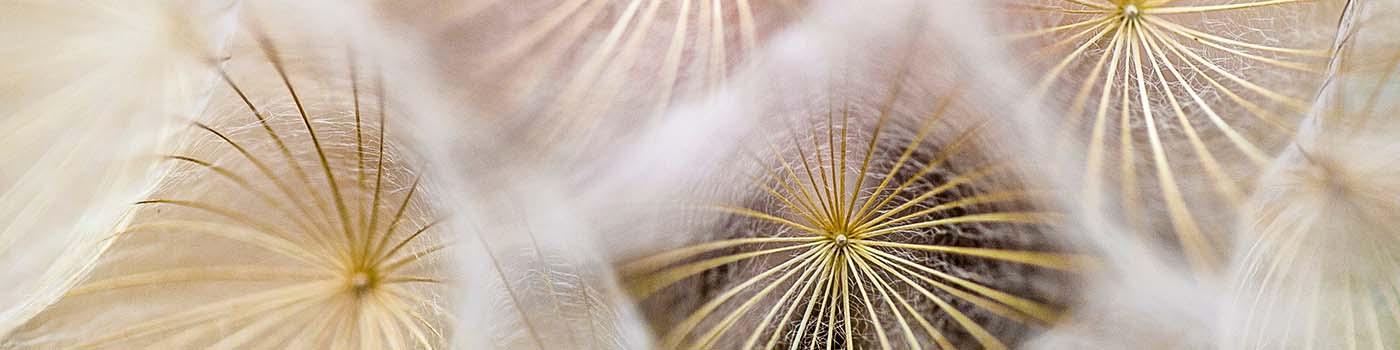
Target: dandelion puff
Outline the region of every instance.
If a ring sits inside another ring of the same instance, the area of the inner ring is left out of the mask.
[[[1100,213],[1119,213],[1127,227],[1149,235],[1143,238],[1180,256],[1200,276],[1218,276],[1226,259],[1231,220],[1250,193],[1253,179],[1287,143],[1307,108],[1306,100],[1321,82],[1329,51],[1326,44],[1335,26],[1337,6],[1329,2],[1300,0],[1218,1],[1123,0],[1001,0],[994,4],[1000,38],[1025,58],[1018,63],[1031,75],[1030,97],[1058,117],[1047,132],[1060,138],[1060,149],[1083,153],[1081,206]]]
[[[446,215],[435,202],[432,182],[422,178],[414,156],[395,144],[396,105],[386,101],[382,74],[352,49],[285,45],[258,29],[241,34],[232,58],[219,67],[220,86],[203,115],[178,135],[170,152],[162,155],[166,168],[155,189],[131,208],[125,225],[103,238],[111,245],[84,280],[6,340],[6,345],[24,348],[250,348],[429,349],[446,347],[455,329],[444,289],[455,281],[446,273],[451,242],[440,223]]]
[[[1233,296],[1223,332],[1221,348],[1252,349],[1287,347],[1342,348],[1394,348],[1399,346],[1400,300],[1395,278],[1400,271],[1400,262],[1395,253],[1400,247],[1400,157],[1400,143],[1395,142],[1400,126],[1394,117],[1400,95],[1400,41],[1395,40],[1398,28],[1393,21],[1400,8],[1389,2],[1351,1],[1337,40],[1338,55],[1334,60],[1328,85],[1320,94],[1299,136],[1261,179],[1259,189],[1241,220],[1240,253],[1234,262],[1231,278]]]
[[[727,201],[679,204],[681,213],[714,218],[689,225],[666,225],[687,244],[627,261],[619,267],[626,287],[641,303],[665,349],[788,348],[1008,348],[1061,319],[1072,274],[1091,264],[1085,256],[1064,251],[1053,236],[1059,215],[1038,205],[1048,193],[1023,184],[1014,162],[987,146],[993,126],[960,99],[958,84],[948,82],[945,68],[921,39],[921,17],[904,12],[901,17],[881,18],[890,27],[875,32],[892,35],[850,47],[832,44],[834,60],[812,62],[815,67],[831,67],[823,86],[795,89],[779,78],[760,112],[768,122],[726,170],[734,180],[725,185],[745,190]],[[684,218],[673,210],[667,218]]]
[[[634,261],[621,268],[631,292],[640,299],[651,299],[656,310],[673,311],[678,302],[691,312],[663,328],[662,348],[765,348],[797,346],[909,348],[966,346],[974,344],[990,348],[1005,348],[1018,323],[1046,325],[1059,319],[1059,308],[1035,299],[1035,290],[1054,278],[1035,270],[1076,271],[1084,262],[1082,257],[1027,248],[1055,217],[1026,204],[1037,192],[997,186],[995,179],[1007,164],[967,162],[976,128],[961,131],[958,139],[936,145],[928,135],[944,112],[936,110],[917,132],[902,131],[883,117],[870,131],[850,131],[852,118],[875,118],[842,109],[823,126],[797,133],[767,156],[778,159],[761,174],[754,174],[761,195],[746,205],[709,207],[731,217],[714,239]]]
[[[154,152],[164,135],[177,127],[179,119],[198,111],[214,81],[211,64],[221,56],[234,12],[229,1],[201,1],[174,3],[155,1],[20,1],[0,3],[5,18],[0,28],[0,128],[0,200],[0,282],[0,337],[7,333],[60,295],[81,274],[104,245],[96,239],[118,225],[124,208],[151,185],[145,156]]]

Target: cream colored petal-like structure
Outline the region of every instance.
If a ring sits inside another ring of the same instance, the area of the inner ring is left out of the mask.
[[[0,237],[0,313],[0,337],[68,289],[108,242],[100,238],[119,226],[126,208],[152,185],[153,155],[167,134],[196,115],[216,77],[212,68],[220,60],[235,10],[232,1],[33,1],[19,0],[0,3],[5,19],[0,22],[0,165]]]

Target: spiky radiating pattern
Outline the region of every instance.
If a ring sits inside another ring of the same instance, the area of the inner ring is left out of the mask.
[[[549,142],[559,142],[558,136],[579,137],[589,135],[604,125],[635,122],[662,113],[679,101],[704,96],[725,86],[728,79],[768,36],[799,17],[805,6],[806,0],[596,0],[528,1],[474,0],[451,5],[440,5],[447,14],[434,35],[454,45],[440,49],[454,65],[453,71],[467,77],[483,106],[496,108],[505,114],[520,113],[529,124],[525,129],[535,138]]]
[[[1335,6],[1304,0],[1215,1],[1159,0],[1068,0],[1032,1],[1004,0],[1005,22],[1014,29],[1009,38],[1028,54],[1039,75],[1032,92],[1067,124],[1064,132],[1078,140],[1076,152],[1084,152],[1085,205],[1092,209],[1120,210],[1130,227],[1168,235],[1163,244],[1175,245],[1195,270],[1209,275],[1220,267],[1230,217],[1219,214],[1236,211],[1252,185],[1250,181],[1292,135],[1328,54],[1324,30],[1308,21],[1314,13],[1328,11]],[[1121,198],[1106,199],[1105,193],[1117,192]]]
[[[977,158],[978,126],[947,133],[942,120],[953,99],[947,98],[911,127],[891,121],[889,105],[876,114],[834,110],[822,125],[771,140],[775,165],[764,165],[755,185],[758,201],[745,206],[721,206],[712,208],[732,216],[734,223],[716,239],[630,262],[621,269],[632,293],[642,299],[676,293],[699,299],[687,309],[660,298],[668,312],[686,316],[663,330],[662,347],[671,349],[766,348],[1005,348],[1024,335],[1027,326],[1053,324],[1061,313],[1043,292],[1086,263],[1082,256],[1052,252],[1053,243],[1043,234],[1057,215],[1037,210],[1030,202],[1040,193],[1003,182],[1009,164]],[[859,130],[852,122],[874,127]],[[934,135],[951,135],[940,143]]]
[[[298,51],[288,65],[274,43],[261,35],[252,35],[258,44],[244,49],[221,69],[222,87],[203,117],[191,126],[174,152],[164,156],[169,168],[153,193],[130,210],[131,221],[108,238],[113,242],[90,276],[6,341],[19,348],[246,348],[431,349],[445,346],[450,324],[442,292],[445,285],[442,232],[436,225],[438,217],[409,158],[388,140],[394,106],[384,104],[382,80],[356,66],[353,50],[346,56],[322,57]]]

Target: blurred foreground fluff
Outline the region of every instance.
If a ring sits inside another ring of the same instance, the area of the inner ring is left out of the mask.
[[[1400,223],[1400,119],[1395,118],[1400,105],[1400,41],[1395,34],[1400,27],[1392,18],[1400,8],[1395,2],[1375,2],[1350,8],[1344,30],[1338,34],[1337,56],[1331,60],[1331,78],[1301,125],[1298,136],[1261,180],[1260,192],[1252,201],[1241,224],[1240,253],[1234,265],[1232,308],[1237,309],[1228,332],[1224,334],[1226,348],[1274,348],[1290,346],[1322,348],[1400,348]]]
[[[1017,0],[974,1],[626,0],[380,2],[164,1],[0,1],[0,286],[0,348],[670,349],[1199,348],[1400,348],[1400,203],[1400,23],[1400,5],[1390,0]]]

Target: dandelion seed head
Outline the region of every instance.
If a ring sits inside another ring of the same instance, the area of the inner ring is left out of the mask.
[[[1141,14],[1137,3],[1127,3],[1121,6],[1121,12],[1124,17],[1129,20],[1136,20]]]

